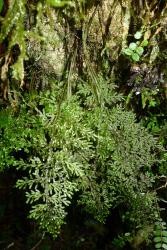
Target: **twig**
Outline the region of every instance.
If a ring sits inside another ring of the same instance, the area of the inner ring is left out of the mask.
[[[167,180],[166,183],[163,185],[155,189],[156,191],[167,187]]]
[[[14,242],[10,243],[6,248],[3,249],[6,250],[12,247],[13,245],[14,247]]]
[[[44,238],[45,234],[44,232],[41,238],[36,244],[35,246],[30,249],[31,250],[35,250],[41,243]]]

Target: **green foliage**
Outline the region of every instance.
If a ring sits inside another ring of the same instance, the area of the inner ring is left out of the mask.
[[[144,51],[144,46],[145,48],[148,44],[148,41],[146,40],[142,40],[144,41],[139,41],[130,43],[128,47],[128,48],[123,49],[123,53],[128,56],[134,61],[137,62],[139,61],[141,56],[143,55]],[[135,39],[138,40],[142,37],[142,33],[138,31],[137,31],[134,36]]]
[[[162,249],[167,249],[167,233],[166,222],[164,222],[161,220],[155,223],[154,239],[153,239],[155,244],[155,248],[157,249],[164,250]]]
[[[78,202],[84,205],[85,209],[101,222],[104,222],[111,208],[117,207],[125,205],[126,209],[123,214],[123,219],[131,222],[131,227],[142,227],[142,225],[154,220],[156,209],[156,197],[154,192],[148,192],[151,188],[154,177],[150,175],[151,167],[156,161],[155,153],[156,147],[156,142],[150,134],[140,124],[136,123],[134,114],[126,111],[119,106],[113,108],[112,105],[120,98],[115,95],[113,88],[106,84],[104,80],[99,91],[103,97],[101,106],[97,105],[96,98],[92,95],[90,87],[83,89],[81,85],[77,94],[69,99],[64,101],[60,104],[58,100],[62,90],[57,87],[53,90],[29,100],[28,107],[26,103],[21,107],[19,114],[12,114],[12,111],[7,111],[0,113],[6,119],[1,121],[2,132],[1,135],[1,168],[8,166],[14,166],[25,171],[28,174],[22,179],[17,182],[17,187],[25,189],[26,191],[27,202],[33,206],[30,212],[30,218],[36,219],[42,228],[55,236],[59,233],[61,226],[65,221],[67,209],[71,202],[74,194],[79,191],[80,197]]]
[[[133,114],[125,111],[118,107],[109,112],[109,111],[101,113],[101,122],[100,120],[100,116],[98,116],[98,124],[96,121],[97,126],[95,129],[99,131],[99,139],[96,151],[97,158],[93,165],[92,174],[90,174],[90,182],[91,184],[88,189],[83,193],[81,202],[86,203],[88,211],[95,215],[102,222],[108,214],[110,207],[115,207],[125,203],[129,211],[124,218],[130,220],[132,224],[137,222],[138,226],[146,222],[146,217],[148,220],[154,217],[154,206],[155,194],[153,193],[146,192],[147,188],[152,185],[150,182],[154,180],[149,175],[150,167],[154,161],[154,156],[149,155],[154,144],[154,140],[140,125],[135,123],[135,118]],[[92,126],[97,119],[97,113],[92,117],[92,113],[88,120],[92,122]],[[143,176],[142,169],[145,168],[145,172]],[[101,201],[104,201],[102,205]],[[142,216],[144,213],[146,216]]]
[[[128,71],[130,66],[121,64],[120,73],[117,60],[122,47],[122,53],[133,62],[145,61],[150,63],[148,74],[146,66],[142,72],[131,82],[142,86],[140,111],[147,110],[157,107],[157,91],[152,91],[147,87],[143,87],[142,82],[158,83],[147,76],[152,74],[152,63],[162,59],[160,53],[163,42],[159,45],[157,39],[166,36],[166,27],[163,23],[163,13],[160,13],[161,6],[155,1],[149,6],[141,1],[137,1],[135,6],[129,1],[120,4],[120,1],[114,1],[109,8],[104,8],[103,1],[73,1],[49,0],[30,3],[24,0],[20,1],[9,1],[9,7],[4,18],[1,17],[1,25],[0,42],[8,44],[4,55],[9,55],[10,63],[3,59],[6,78],[10,68],[14,79],[20,82],[22,88],[25,75],[27,79],[25,90],[32,91],[39,88],[33,86],[38,85],[37,79],[46,66],[49,76],[51,66],[45,61],[38,60],[46,50],[58,50],[55,39],[43,37],[43,27],[57,33],[61,39],[62,45],[60,49],[64,63],[64,71],[61,78],[61,86],[52,82],[49,86],[50,91],[27,96],[20,106],[13,110],[9,108],[0,110],[0,169],[4,171],[11,166],[22,170],[26,176],[17,181],[17,187],[25,190],[27,201],[31,206],[30,217],[38,222],[41,228],[55,236],[60,232],[61,227],[65,221],[69,206],[77,192],[78,202],[89,213],[101,222],[105,222],[105,220],[115,207],[119,210],[123,221],[129,225],[130,235],[120,235],[114,244],[122,248],[138,230],[154,222],[157,217],[157,196],[154,185],[159,177],[153,176],[159,174],[166,175],[166,165],[163,164],[153,172],[152,165],[155,169],[158,163],[157,156],[162,154],[165,160],[167,155],[162,152],[153,136],[137,122],[133,113],[124,109],[121,105],[115,105],[121,102],[122,98],[116,94],[111,83],[98,76],[97,72],[102,70],[101,60],[105,62],[107,74],[110,78],[116,72],[121,75],[124,69]],[[165,126],[163,135],[160,135],[162,128],[160,124],[158,115],[149,115],[146,126],[153,133],[159,136],[161,145],[166,145]],[[39,43],[38,56],[34,53],[34,64],[24,69],[27,52],[37,39]],[[158,232],[155,237],[157,246],[165,249],[165,236],[160,241]],[[113,20],[121,20],[122,32],[118,32],[119,26],[111,30]],[[131,26],[135,30],[140,22],[142,29],[130,35]],[[134,6],[133,13],[140,13],[139,17],[134,18],[131,13]],[[127,38],[132,37],[132,42],[127,46]],[[132,102],[131,98],[134,91],[132,90],[127,100]],[[151,28],[152,16],[157,19]],[[0,0],[0,11],[2,11],[4,2]],[[18,52],[16,56],[12,56],[15,48]],[[69,100],[63,100],[66,92]],[[34,84],[31,89],[29,77]],[[53,66],[53,72],[57,66],[56,62]],[[119,75],[114,77],[119,83]],[[135,71],[140,71],[141,64]],[[18,90],[19,97],[24,99]],[[103,9],[111,10],[103,13]],[[133,24],[130,20],[136,20]],[[44,82],[48,81],[45,76]],[[12,90],[9,97],[13,95]],[[166,232],[164,228],[161,232]]]
[[[76,107],[75,102],[71,101],[71,103],[63,103],[61,109],[61,113],[59,117],[57,117],[55,123],[51,122],[54,115],[57,116],[56,107],[53,103],[49,103],[41,113],[35,116],[30,112],[26,114],[23,109],[21,113],[22,120],[13,118],[14,122],[12,128],[17,127],[13,134],[12,140],[10,142],[14,141],[16,145],[12,145],[12,147],[18,155],[20,150],[22,150],[27,153],[26,160],[22,158],[13,162],[17,167],[29,171],[29,177],[26,177],[22,180],[18,181],[17,187],[26,189],[27,202],[33,204],[30,217],[36,219],[44,229],[54,235],[58,232],[66,214],[66,208],[70,203],[74,191],[77,191],[87,167],[85,156],[87,151],[87,158],[91,152],[91,144],[89,141],[93,140],[93,133],[81,123],[78,128],[78,123],[81,119],[82,115],[82,110],[78,107]],[[45,96],[44,102],[48,102],[48,96]],[[27,146],[24,146],[24,141],[28,140]],[[17,136],[20,136],[20,140],[18,141]]]
[[[148,108],[153,107],[154,107],[158,104],[157,103],[156,97],[159,91],[160,90],[154,89],[156,90],[151,90],[147,88],[143,88],[141,95],[142,106],[143,110],[146,106],[147,104],[148,106]]]
[[[132,238],[131,234],[129,233],[125,233],[124,235],[120,235],[116,238],[114,238],[113,242],[112,242],[114,246],[118,249],[123,249],[123,247],[125,247],[127,242],[131,242]]]

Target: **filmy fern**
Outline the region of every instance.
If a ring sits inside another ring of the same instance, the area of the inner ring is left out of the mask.
[[[156,200],[155,192],[150,192],[154,177],[149,175],[152,164],[156,162],[154,152],[156,147],[156,142],[150,134],[139,124],[135,122],[135,116],[130,112],[125,111],[119,106],[112,108],[113,102],[121,99],[113,93],[113,89],[109,87],[109,82],[104,89],[104,81],[99,92],[103,94],[103,105],[99,106],[95,98],[88,89],[83,90],[81,87],[77,94],[69,99],[63,101],[60,105],[58,97],[62,90],[58,88],[51,92],[49,91],[31,100],[26,104],[22,106],[18,115],[7,112],[6,119],[8,122],[3,124],[3,128],[1,132],[1,144],[0,155],[4,155],[0,160],[1,165],[3,168],[8,165],[23,169],[27,175],[17,182],[17,188],[24,188],[26,192],[27,202],[31,204],[30,218],[37,220],[41,228],[56,236],[59,232],[62,224],[64,223],[67,212],[67,208],[71,203],[74,193],[78,192],[79,195],[78,202],[84,205],[85,209],[101,222],[104,222],[111,209],[123,204],[127,206],[123,217],[131,222],[132,227],[140,227],[153,221],[155,216],[156,208],[154,204]]]

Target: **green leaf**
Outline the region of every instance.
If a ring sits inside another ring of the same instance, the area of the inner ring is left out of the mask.
[[[137,38],[137,40],[140,39],[142,37],[142,33],[139,31],[137,32],[136,32],[134,36],[136,40]]]
[[[142,47],[144,47],[148,45],[148,40],[143,40],[141,44]]]
[[[133,53],[132,55],[132,59],[135,61],[139,61],[140,59],[139,55],[137,53]]]
[[[162,243],[157,243],[156,245],[155,243],[155,248],[159,249],[159,247],[160,249],[162,245],[160,244]]]
[[[156,224],[156,229],[155,233],[158,232],[159,233],[160,232],[162,228],[160,224],[158,224],[157,226]]]
[[[154,240],[154,242],[159,243],[157,242],[161,242],[161,237],[159,236],[160,237],[155,237]]]
[[[165,249],[167,249],[167,244],[162,244],[162,248]]]
[[[4,4],[3,0],[0,0],[0,12],[1,12]]]
[[[166,222],[161,222],[161,225],[166,225]]]
[[[134,50],[135,50],[137,46],[136,43],[130,43],[129,45],[129,49]]]
[[[71,1],[67,1],[55,0],[47,0],[48,4],[49,4],[54,7],[60,8],[61,7],[66,7],[64,6],[68,5],[72,6],[73,5]]]
[[[162,231],[162,236],[167,236],[167,231]]]
[[[130,49],[128,48],[123,51],[126,55],[132,55],[133,51]]]
[[[136,52],[140,55],[142,55],[144,51],[145,50],[141,47],[137,47],[136,50]]]
[[[167,243],[167,237],[162,237],[162,242]]]

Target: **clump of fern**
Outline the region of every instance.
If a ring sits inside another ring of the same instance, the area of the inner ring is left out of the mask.
[[[25,171],[26,175],[17,182],[17,187],[25,189],[26,193],[27,201],[31,206],[30,217],[38,222],[41,228],[55,236],[59,233],[62,225],[65,221],[67,212],[67,208],[71,203],[73,195],[77,192],[79,195],[78,202],[84,205],[85,209],[95,217],[99,221],[104,222],[113,207],[125,206],[125,211],[124,218],[131,222],[131,225],[141,227],[143,223],[147,224],[154,220],[156,196],[152,189],[152,184],[154,178],[151,174],[151,167],[156,161],[156,157],[155,152],[157,148],[157,144],[153,137],[136,121],[133,113],[124,110],[120,105],[115,105],[122,99],[114,92],[112,84],[101,78],[99,80],[99,96],[101,96],[101,104],[97,103],[96,99],[88,85],[84,89],[83,84],[78,85],[78,90],[76,94],[67,99],[62,100],[62,86],[57,85],[52,91],[33,96],[23,103],[17,113],[7,112],[6,117],[7,123],[3,123],[3,128],[1,132],[1,146],[4,141],[4,147],[1,147],[0,152],[1,158],[0,163],[3,168],[6,166],[15,166]]]

